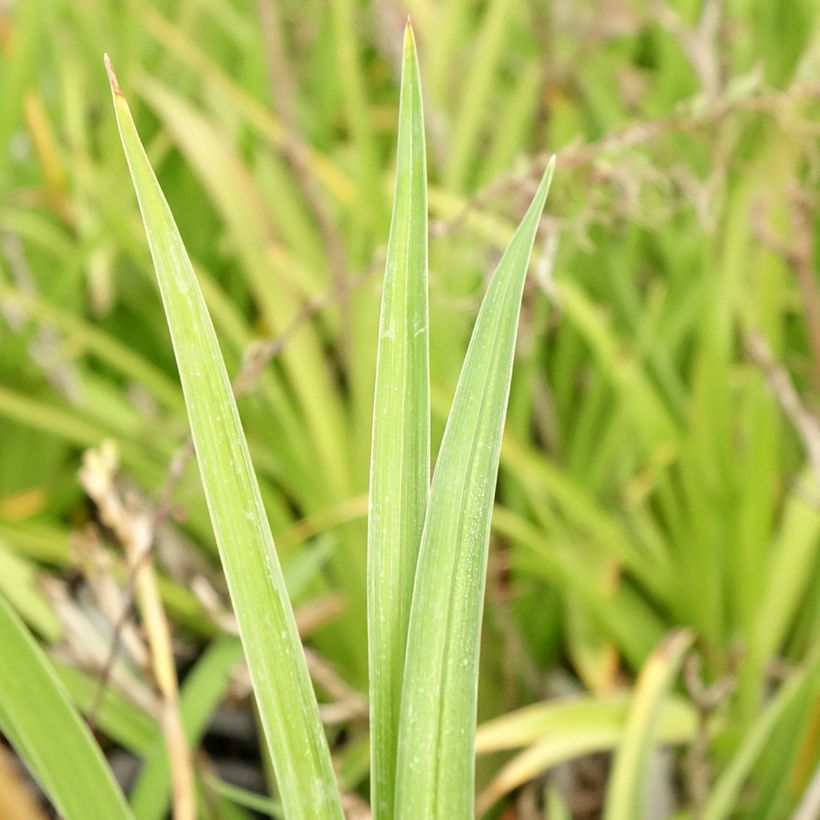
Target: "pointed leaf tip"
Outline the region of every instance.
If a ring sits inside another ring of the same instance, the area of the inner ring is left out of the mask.
[[[551,187],[556,163],[556,156],[552,155],[548,161],[539,183],[535,194],[528,209],[527,214],[519,227],[520,231],[523,226],[523,222],[527,221],[528,217],[532,216],[539,222]]]
[[[414,32],[410,16],[408,14],[404,32],[404,44],[405,54],[409,56],[415,53],[415,41]]]
[[[554,153],[548,161],[543,173],[540,185],[544,189],[545,199],[550,187],[554,173],[556,164],[556,156]]]
[[[118,96],[123,96],[118,81],[108,54],[104,53],[103,58],[105,67],[112,90],[113,93]]]

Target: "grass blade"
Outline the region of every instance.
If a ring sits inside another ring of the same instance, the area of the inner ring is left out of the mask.
[[[536,233],[552,177],[554,162],[550,162],[530,207],[499,264],[485,296],[462,369],[435,470],[423,532],[413,596],[402,698],[395,815],[402,818],[451,818],[472,817],[474,796],[474,745],[480,625],[483,606],[489,529],[524,281]]]
[[[787,712],[799,702],[799,698],[805,694],[817,693],[820,686],[820,644],[815,644],[804,662],[780,688],[777,693],[759,714],[740,743],[731,760],[717,779],[700,816],[704,820],[727,820],[737,810],[743,786],[754,764],[763,753],[774,731],[782,722]]]
[[[693,640],[693,634],[687,630],[679,630],[666,638],[660,646],[647,661],[642,670],[634,694],[622,740],[614,760],[604,815],[605,820],[618,820],[625,817],[637,817],[643,814],[642,800],[649,755],[657,740],[659,716],[669,689]]]
[[[98,746],[67,697],[48,659],[4,598],[0,595],[0,695],[0,729],[7,736],[62,816],[69,820],[83,820],[90,817],[126,819],[132,816]]]
[[[481,815],[503,796],[527,782],[541,776],[549,768],[582,755],[609,750],[617,746],[624,733],[630,708],[629,696],[620,693],[599,699],[585,697],[551,701],[527,707],[496,719],[478,728],[476,748],[478,754],[523,746],[528,747],[505,764],[479,797],[477,803],[477,814]],[[683,698],[669,697],[660,707],[657,719],[656,735],[659,742],[666,744],[683,744],[692,740],[697,728],[697,715],[693,706]]]
[[[176,355],[205,494],[235,612],[265,734],[287,816],[294,818],[337,818],[343,815],[325,738],[289,600],[234,399],[211,320],[182,240],[140,141],[127,104],[108,65],[119,130],[145,226]]]
[[[392,818],[401,690],[414,577],[429,488],[430,459],[428,314],[427,297],[427,221],[425,145],[420,80],[413,33],[409,23],[405,30],[394,205],[386,263],[379,337],[374,409],[368,530],[368,602],[371,728],[371,801],[376,818]]]

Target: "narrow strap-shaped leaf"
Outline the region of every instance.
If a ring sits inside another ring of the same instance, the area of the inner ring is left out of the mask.
[[[402,695],[395,814],[402,819],[443,818],[450,820],[472,817],[474,796],[474,747],[480,626],[484,593],[491,510],[496,482],[502,433],[509,392],[519,312],[526,273],[539,221],[550,185],[554,165],[551,161],[528,211],[501,260],[485,295],[458,383],[435,469],[423,532],[412,601],[405,674]]]
[[[493,778],[477,799],[477,814],[481,814],[507,793],[542,774],[549,768],[582,755],[611,750],[619,744],[624,733],[631,703],[626,694],[608,698],[583,698],[567,701],[557,700],[535,705],[501,717],[479,728],[476,739],[477,752],[485,752],[531,743],[526,749],[510,759]],[[698,716],[693,705],[684,699],[671,696],[660,705],[654,735],[658,743],[675,745],[689,743],[697,732]]]
[[[127,104],[109,67],[118,126],[146,230],[174,348],[206,498],[235,612],[265,735],[270,750],[282,799],[288,818],[338,818],[343,816],[327,745],[289,600],[232,392],[211,320],[179,232],[142,146]]]
[[[656,743],[659,718],[664,701],[694,636],[689,630],[680,630],[669,635],[652,654],[642,668],[631,703],[625,729],[615,757],[608,790],[604,817],[608,820],[620,820],[627,817],[640,817],[644,814],[642,786],[645,782],[650,754]]]
[[[126,820],[132,817],[124,798],[97,744],[69,700],[46,656],[4,597],[0,594],[0,729],[7,736],[61,815],[68,820],[85,820],[92,817]]]
[[[379,336],[373,424],[368,532],[368,608],[371,728],[371,803],[376,820],[392,817],[401,689],[414,576],[429,487],[429,360],[428,341],[426,164],[420,80],[412,29],[408,23],[405,32],[399,119],[395,194],[386,263]]]
[[[749,727],[731,758],[711,788],[709,796],[700,816],[704,820],[727,820],[735,814],[744,783],[755,763],[764,752],[773,732],[783,724],[788,711],[796,707],[804,694],[815,698],[820,686],[820,642],[815,641],[802,663],[782,685]],[[793,818],[802,817],[794,813]]]

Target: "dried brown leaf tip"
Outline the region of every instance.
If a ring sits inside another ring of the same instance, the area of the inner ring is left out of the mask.
[[[113,93],[118,96],[123,96],[122,92],[115,73],[110,58],[106,52],[104,55],[104,63],[105,67]]]

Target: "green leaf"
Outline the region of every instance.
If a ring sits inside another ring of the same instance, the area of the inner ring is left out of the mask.
[[[160,737],[160,730],[154,719],[139,708],[113,686],[106,685],[99,700],[100,684],[99,678],[64,662],[55,661],[54,671],[76,707],[87,718],[93,714],[95,727],[106,736],[137,756],[142,756]]]
[[[469,179],[471,170],[475,168],[475,161],[484,118],[488,116],[490,108],[485,102],[494,96],[494,83],[497,77],[497,65],[505,59],[505,34],[516,5],[512,0],[491,0],[486,6],[481,25],[476,33],[475,52],[477,59],[470,60],[466,68],[459,108],[454,120],[449,164],[446,179],[449,188],[459,190]]]
[[[60,637],[61,625],[56,614],[38,585],[38,573],[34,564],[21,557],[8,547],[0,535],[0,593],[6,596],[8,600],[27,623],[48,642],[56,641]]]
[[[816,643],[804,662],[779,689],[777,693],[760,713],[743,738],[736,752],[714,784],[700,816],[703,820],[724,820],[732,816],[738,805],[742,787],[754,764],[763,752],[773,732],[783,721],[788,711],[793,708],[804,694],[817,694],[820,686],[820,643]]]
[[[499,264],[485,296],[462,369],[435,470],[420,548],[409,626],[407,658],[402,697],[395,814],[402,818],[459,818],[472,816],[474,795],[474,750],[479,644],[491,512],[496,483],[502,433],[510,385],[519,312],[528,263],[554,169],[551,160],[530,207]]]
[[[19,305],[39,320],[52,324],[62,332],[72,347],[72,353],[90,351],[105,362],[148,389],[170,409],[182,409],[178,386],[155,365],[128,346],[109,334],[85,322],[70,312],[59,308],[32,294],[19,292],[0,282],[0,296],[3,300]]]
[[[479,727],[476,738],[476,750],[479,754],[526,746],[525,750],[506,763],[477,800],[477,813],[481,814],[506,794],[540,775],[549,768],[577,757],[614,748],[622,740],[630,709],[630,698],[625,692],[603,698],[576,697],[535,704],[491,721]],[[671,697],[662,703],[658,714],[656,734],[659,741],[668,744],[682,744],[691,740],[697,730],[698,718],[695,708],[683,698]]]
[[[605,809],[605,820],[619,820],[626,817],[638,817],[643,815],[642,797],[649,755],[656,742],[661,711],[667,694],[679,669],[684,655],[693,641],[693,634],[687,630],[680,630],[668,636],[649,658],[641,671],[635,690],[622,740],[615,755]]]
[[[292,818],[340,818],[342,812],[327,745],[291,607],[236,406],[211,320],[182,240],[138,136],[126,102],[109,67],[115,109],[120,134],[145,225],[173,343],[206,498],[259,709],[262,726],[269,747],[285,811]]]
[[[626,691],[600,697],[575,696],[536,703],[486,722],[479,727],[476,736],[476,754],[483,754],[522,747],[553,738],[558,735],[566,736],[589,729],[612,730],[615,738],[620,737],[628,717],[631,698]],[[661,706],[661,734],[668,743],[672,737],[682,741],[691,736],[697,726],[697,714],[691,703],[682,697],[670,696]]]
[[[46,656],[4,598],[0,594],[0,729],[8,738],[62,816],[69,820],[85,820],[90,817],[117,819],[132,816],[97,744],[69,700]]]
[[[368,530],[368,608],[371,728],[371,803],[376,818],[392,818],[402,681],[414,577],[429,488],[430,462],[429,354],[428,345],[426,163],[420,79],[412,28],[408,24],[405,30],[394,205],[387,254],[379,335],[373,423]]]
[[[208,788],[218,795],[234,804],[264,815],[278,818],[283,816],[281,806],[275,801],[245,789],[226,782],[213,775],[206,774],[205,779]]]

